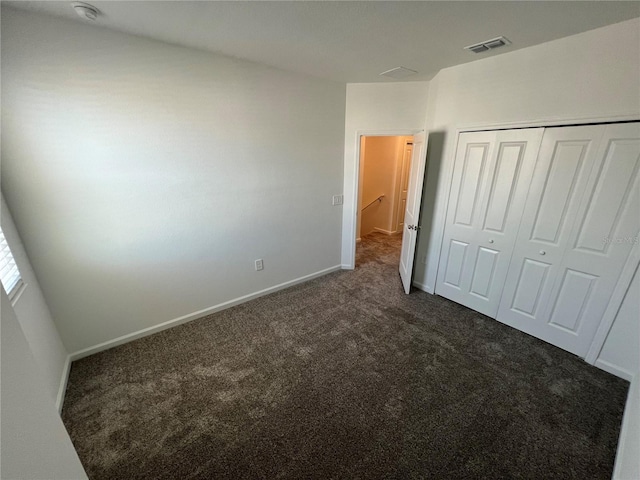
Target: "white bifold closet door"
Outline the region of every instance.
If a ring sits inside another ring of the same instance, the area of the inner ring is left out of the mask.
[[[500,301],[531,177],[544,128],[464,133],[460,135],[456,156],[446,224],[436,285],[436,293],[495,318]]]
[[[497,316],[498,320],[580,356],[585,356],[633,247],[637,243],[640,226],[640,123],[553,128],[546,129],[529,189]]]

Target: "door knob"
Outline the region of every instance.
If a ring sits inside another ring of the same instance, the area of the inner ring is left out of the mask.
[[[488,242],[489,243],[491,244],[495,242],[494,241],[493,239],[489,239]]]
[[[542,250],[539,251],[540,255],[545,255],[546,253],[546,251]]]

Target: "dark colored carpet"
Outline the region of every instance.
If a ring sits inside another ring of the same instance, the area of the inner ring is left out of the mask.
[[[62,417],[91,479],[333,479],[404,479],[417,478],[446,479],[514,478],[608,479],[611,475],[628,384],[565,352],[447,300],[418,291],[407,296],[402,293],[397,271],[399,239],[377,234],[367,237],[359,248],[357,270],[338,272],[73,363]]]

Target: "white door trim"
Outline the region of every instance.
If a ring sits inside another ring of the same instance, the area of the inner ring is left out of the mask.
[[[436,201],[439,205],[439,209],[432,219],[432,223],[436,226],[434,236],[437,240],[434,249],[438,254],[427,254],[427,258],[433,258],[437,261],[436,265],[427,268],[425,275],[427,281],[424,287],[433,284],[434,292],[439,266],[439,262],[443,245],[445,229],[446,215],[453,178],[453,172],[454,162],[461,133],[488,130],[494,130],[520,128],[553,127],[563,126],[640,121],[639,116],[626,114],[597,117],[552,117],[530,120],[507,122],[462,124],[455,128],[455,134],[449,141],[449,145],[444,149],[451,161],[445,162],[444,189],[438,196]],[[594,365],[598,356],[603,347],[610,329],[614,321],[632,277],[633,273],[640,265],[640,253],[637,244],[630,256],[622,276],[627,278],[629,268],[633,269],[626,285],[622,285],[623,282],[618,282],[612,294],[611,300],[586,356],[585,361]]]
[[[414,136],[412,151],[411,165],[409,175],[409,181],[402,238],[402,243],[399,263],[398,267],[402,283],[406,294],[410,293],[413,277],[414,263],[421,208],[423,192],[423,184],[425,176],[426,162],[427,136],[425,132],[420,132]],[[410,229],[409,224],[414,224]]]
[[[412,141],[405,139],[399,146],[396,167],[396,177],[394,185],[395,191],[395,206],[393,214],[393,219],[392,223],[394,232],[399,233],[403,232],[404,222],[401,228],[399,224],[401,218],[403,218],[405,212],[401,205],[403,174],[405,170],[404,160],[407,147],[409,144],[413,145]],[[408,178],[409,173],[407,173]]]
[[[425,130],[417,129],[393,130],[371,130],[365,129],[363,130],[356,130],[355,138],[352,139],[355,143],[355,171],[353,189],[353,195],[351,200],[353,207],[350,217],[346,226],[349,227],[348,240],[350,249],[348,259],[341,264],[343,269],[351,270],[355,268],[355,257],[357,234],[357,217],[359,205],[358,200],[360,192],[359,177],[360,179],[360,172],[361,136],[411,136]]]
[[[472,123],[465,125],[457,126],[457,133],[484,130],[493,130],[523,128],[554,127],[592,124],[613,123],[640,121],[639,115],[612,115],[614,116],[594,117],[553,117],[536,120],[490,123]]]

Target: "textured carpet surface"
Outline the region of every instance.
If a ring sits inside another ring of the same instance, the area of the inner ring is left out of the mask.
[[[440,479],[521,478],[610,479],[628,384],[563,351],[445,299],[418,291],[403,295],[397,271],[400,239],[373,233],[359,245],[357,270],[335,273],[210,316],[92,356],[73,363],[62,417],[90,479],[332,479],[425,478]]]

